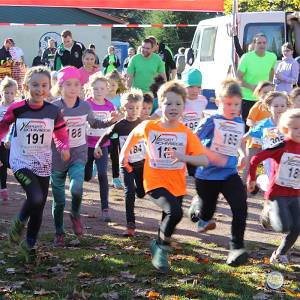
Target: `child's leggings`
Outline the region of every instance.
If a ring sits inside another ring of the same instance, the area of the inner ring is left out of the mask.
[[[65,194],[65,184],[67,175],[69,176],[70,182],[70,191],[72,200],[71,207],[71,212],[73,217],[79,217],[83,191],[84,171],[85,165],[80,162],[76,162],[69,166],[68,171],[52,171],[51,178],[52,191],[54,199],[52,206],[52,217],[53,215],[56,230],[56,234],[64,234],[64,223],[63,218],[66,199]]]
[[[45,205],[48,193],[49,185],[49,176],[45,177],[42,177],[35,174],[30,170],[24,168],[16,171],[14,175],[26,193],[26,199],[20,211],[19,216],[20,221],[25,223],[29,220],[27,228],[27,242],[29,247],[33,247],[36,242],[42,221],[43,214],[43,210]]]
[[[7,187],[7,169],[9,166],[9,150],[5,148],[4,144],[5,143],[1,142],[0,147],[0,161],[2,162],[2,166],[0,168],[0,188],[2,189],[6,189]]]
[[[286,232],[288,233],[281,243],[277,250],[277,254],[281,255],[285,255],[289,249],[293,246],[297,239],[299,235],[300,231],[300,197],[294,196],[296,197],[275,197],[271,199],[270,204],[270,210],[269,215],[272,228],[277,232]]]

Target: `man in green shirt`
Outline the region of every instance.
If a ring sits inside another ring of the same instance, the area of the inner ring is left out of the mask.
[[[133,87],[141,89],[144,93],[150,91],[150,85],[154,82],[154,78],[158,75],[160,75],[166,80],[165,68],[164,63],[160,57],[160,56],[153,52],[153,42],[149,39],[145,39],[142,43],[141,54],[136,54],[130,61],[127,71],[128,74],[127,79],[127,88]]]
[[[242,85],[243,100],[242,105],[242,116],[245,122],[246,121],[249,111],[254,104],[257,100],[253,93],[257,85],[261,81],[273,81],[274,73],[274,69],[277,59],[276,55],[272,52],[266,51],[267,45],[267,38],[263,33],[259,33],[254,36],[253,42],[254,44],[254,50],[244,54],[241,58],[239,63],[237,77],[241,81]]]

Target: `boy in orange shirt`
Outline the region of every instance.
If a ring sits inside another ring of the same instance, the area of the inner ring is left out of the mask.
[[[158,92],[159,105],[162,112],[161,118],[157,120],[151,120],[145,121],[138,125],[129,135],[120,153],[120,162],[130,173],[131,167],[128,162],[128,157],[130,150],[140,139],[144,139],[146,147],[146,158],[144,166],[144,187],[146,192],[151,197],[152,201],[162,208],[163,212],[162,220],[159,230],[157,239],[151,242],[152,263],[156,269],[162,272],[169,271],[168,256],[171,238],[176,226],[180,221],[183,215],[182,208],[182,200],[186,192],[186,183],[185,179],[186,169],[186,163],[198,166],[208,166],[209,160],[219,164],[226,164],[226,159],[222,156],[214,153],[203,147],[198,138],[193,134],[191,130],[182,124],[179,120],[183,112],[186,96],[185,88],[179,83],[174,80],[163,85]]]

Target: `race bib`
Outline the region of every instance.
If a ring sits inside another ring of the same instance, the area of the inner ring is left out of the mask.
[[[172,164],[174,160],[168,153],[169,150],[172,150],[186,154],[187,134],[183,132],[170,132],[150,131],[148,139],[149,151],[149,159],[150,167],[157,169],[162,169],[175,170],[184,168],[185,164],[183,162],[179,162]]]
[[[284,140],[284,136],[279,132],[278,128],[274,127],[272,128],[265,128],[263,129],[262,146],[263,149],[274,148]]]
[[[137,162],[142,160],[145,159],[146,149],[145,150],[145,145],[143,140],[140,140],[130,151],[129,158],[128,156],[128,161],[131,163]],[[121,149],[124,145],[127,138],[127,136],[119,136],[120,147]]]
[[[221,154],[232,156],[238,156],[238,149],[240,148],[243,135],[244,135],[244,124],[228,120],[218,119],[214,119],[214,124],[215,126],[214,131],[214,135],[210,149]]]
[[[64,116],[64,119],[66,123],[68,129],[69,137],[70,148],[78,147],[82,145],[86,144],[86,127],[87,115],[82,115],[84,116]]]
[[[90,136],[101,137],[105,134],[106,130],[106,129],[101,128],[101,129],[96,128],[98,129],[91,128],[89,124],[87,124],[87,135]],[[110,116],[111,115],[109,111],[94,111],[95,118],[98,120],[105,121],[107,121]]]
[[[300,189],[300,155],[291,153],[284,153],[281,158],[276,180],[275,183],[278,185],[295,189]]]
[[[54,128],[54,119],[16,119],[16,129],[18,142],[20,146],[21,153],[24,155],[36,155],[39,153],[46,153],[51,151],[51,146],[52,136]]]
[[[195,130],[198,125],[202,115],[197,113],[198,112],[188,112],[183,114],[183,122],[185,125],[185,126],[189,128],[193,131]]]

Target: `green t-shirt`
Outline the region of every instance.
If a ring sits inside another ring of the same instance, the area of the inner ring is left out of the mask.
[[[159,55],[153,53],[150,58],[146,58],[139,54],[136,55],[131,59],[127,70],[128,74],[133,75],[133,79],[132,86],[140,89],[144,92],[150,92],[150,85],[153,83],[154,79],[157,75],[165,72],[165,67],[163,62]]]
[[[112,73],[116,68],[113,63],[115,63],[115,55],[113,54],[111,55],[109,55],[109,64],[107,68],[106,73]]]
[[[245,74],[244,75],[243,80],[247,83],[251,84],[256,85],[261,81],[269,80],[269,76],[270,72],[274,67],[276,63],[277,59],[276,55],[274,53],[266,51],[264,56],[258,56],[255,51],[252,51],[247,53],[242,56],[238,66],[238,70]],[[243,100],[256,100],[256,98],[253,94],[253,90],[243,87],[242,86]]]

